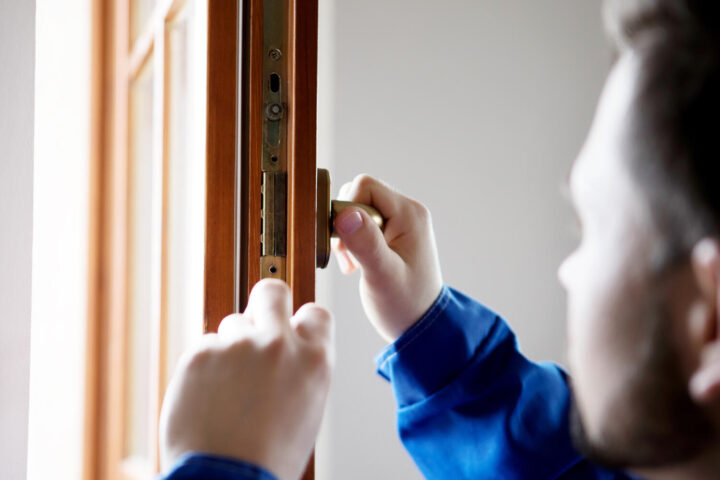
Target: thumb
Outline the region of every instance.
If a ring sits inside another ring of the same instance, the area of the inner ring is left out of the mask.
[[[335,229],[345,247],[354,257],[360,265],[365,275],[376,275],[385,276],[392,273],[398,267],[399,257],[387,244],[382,232],[365,211],[359,208],[347,208],[340,213],[334,221]]]

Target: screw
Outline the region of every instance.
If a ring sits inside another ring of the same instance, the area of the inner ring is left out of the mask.
[[[284,109],[282,105],[277,103],[267,105],[266,114],[269,120],[279,120],[282,118]]]
[[[276,61],[280,60],[282,56],[282,52],[278,49],[274,48],[269,51],[269,55],[272,60]]]

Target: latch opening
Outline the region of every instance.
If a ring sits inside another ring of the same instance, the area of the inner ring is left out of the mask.
[[[280,76],[276,73],[274,73],[270,75],[270,88],[271,92],[276,93],[278,93],[280,89]]]

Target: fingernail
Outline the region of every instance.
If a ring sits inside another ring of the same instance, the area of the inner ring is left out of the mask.
[[[347,235],[351,234],[355,232],[362,226],[363,222],[362,217],[359,212],[355,211],[345,216],[340,218],[336,221],[335,225],[339,233]]]

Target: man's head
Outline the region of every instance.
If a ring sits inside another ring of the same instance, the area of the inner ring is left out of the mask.
[[[575,438],[579,448],[594,460],[617,467],[653,468],[688,463],[720,445],[720,1],[659,0],[607,2],[608,28],[619,55],[607,82],[588,139],[573,168],[570,187],[583,232],[581,243],[560,268],[560,278],[568,291],[569,355],[576,405]]]

